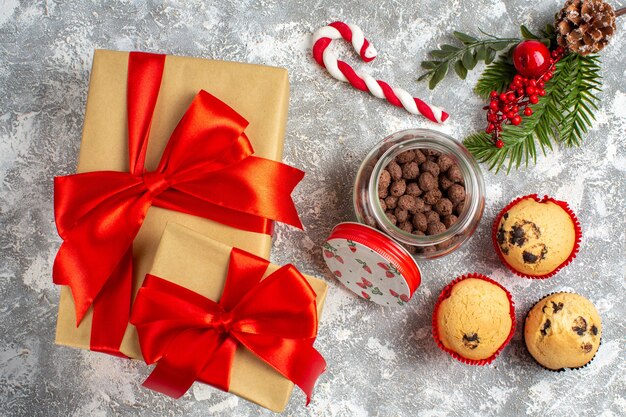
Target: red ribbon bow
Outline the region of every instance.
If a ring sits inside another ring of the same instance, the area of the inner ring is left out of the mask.
[[[252,156],[253,149],[244,132],[248,122],[227,105],[205,91],[199,92],[173,132],[155,171],[147,172],[144,165],[151,123],[160,87],[165,61],[165,55],[131,52],[129,56],[127,97],[129,144],[129,172],[97,171],[55,178],[55,218],[59,234],[63,240],[53,266],[53,279],[56,284],[70,286],[75,304],[78,324],[90,307],[94,306],[91,336],[91,349],[118,355],[130,313],[132,274],[132,244],[150,207],[155,206],[206,218],[240,229],[262,233],[270,233],[272,220],[302,227],[290,194],[304,175],[301,171],[277,162]]]
[[[262,280],[268,265],[267,261],[234,247],[231,253],[228,273],[222,296],[218,303],[182,287],[152,275],[147,275],[134,304],[131,321],[137,328],[143,356],[147,364],[158,363],[143,385],[176,398],[182,396],[197,379],[228,392],[230,382],[230,371],[238,344],[240,343],[302,389],[305,393],[309,402],[315,382],[326,366],[325,360],[312,346],[317,333],[316,294],[306,280],[293,265],[284,266]]]

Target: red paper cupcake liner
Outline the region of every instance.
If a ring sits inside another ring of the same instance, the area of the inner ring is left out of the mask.
[[[544,369],[553,372],[557,372],[572,371],[582,369],[587,367],[595,358],[599,349],[602,344],[602,338],[601,338],[598,346],[598,350],[590,360],[585,364],[581,366],[577,367],[570,368],[566,367],[558,369],[554,369],[548,368],[544,366],[536,360],[534,356],[529,351],[526,343],[525,334],[525,327],[527,318],[529,314],[535,306],[551,295],[564,293],[575,294],[577,293],[566,291],[560,291],[556,292],[552,292],[546,295],[545,295],[531,306],[524,317],[522,331],[522,337],[524,341],[524,346],[528,355],[532,358],[534,362]]]
[[[532,279],[544,279],[552,277],[564,267],[571,263],[578,253],[582,236],[581,226],[579,220],[566,202],[560,201],[547,196],[542,199],[539,198],[537,194],[531,194],[525,196],[516,198],[500,211],[495,220],[492,227],[492,241],[497,254],[502,263],[512,272],[520,277]],[[570,217],[574,225],[575,231],[575,240],[573,249],[568,258],[564,261],[555,269],[549,273],[541,275],[535,275],[525,274],[517,270],[508,263],[501,251],[497,241],[497,236],[498,226],[504,214],[515,205],[526,198],[531,198],[540,203],[551,202],[563,208]]]
[[[509,291],[499,283],[488,277],[477,273],[471,273],[456,278],[445,287],[440,294],[434,308],[432,320],[433,337],[437,345],[440,349],[459,361],[471,365],[481,366],[489,364],[493,361],[508,344],[514,335],[516,327],[516,322],[514,304],[512,297]],[[451,294],[452,289],[458,282],[470,278],[474,278],[483,280],[491,283],[502,289],[506,294],[510,307],[509,312],[512,322],[510,331],[506,339],[496,351],[489,357],[484,359],[478,360],[469,359],[462,356],[453,350],[446,348],[440,340],[437,322],[438,311],[442,301],[448,298]]]

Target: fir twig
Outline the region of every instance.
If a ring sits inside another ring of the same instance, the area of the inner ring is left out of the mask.
[[[510,84],[516,72],[515,67],[505,57],[500,57],[499,59],[487,66],[478,81],[474,89],[475,93],[488,100],[491,91],[503,92]]]
[[[489,164],[488,169],[491,170],[502,165],[506,159],[507,155],[507,152],[497,148],[494,145],[491,135],[484,132],[479,132],[471,135],[464,139],[464,145],[474,156],[479,162],[483,162]]]
[[[545,154],[548,149],[552,149],[554,141],[561,142],[569,146],[578,146],[594,120],[593,111],[597,109],[598,100],[596,93],[600,90],[601,80],[598,56],[589,56],[583,57],[577,54],[570,53],[557,63],[552,79],[545,84],[546,95],[533,107],[533,115],[524,118],[520,126],[505,125],[499,137],[505,145],[498,149],[494,145],[491,135],[483,132],[471,135],[464,140],[464,144],[473,155],[481,162],[487,163],[490,169],[498,171],[506,166],[507,174],[514,166],[517,170],[522,164],[527,165],[531,160],[536,163],[537,147]]]
[[[530,160],[536,161],[537,152],[535,140],[537,140],[544,154],[546,148],[552,148],[550,138],[554,127],[554,123],[550,115],[555,112],[555,105],[551,91],[558,78],[556,74],[553,79],[545,86],[546,94],[540,102],[533,106],[533,115],[525,118],[519,126],[504,125],[500,138],[505,145],[499,149],[494,145],[491,135],[483,132],[470,136],[464,140],[464,144],[479,162],[483,162],[489,164],[489,169],[497,172],[502,169],[507,161],[506,170],[508,174],[513,167],[518,168],[523,164],[527,165]]]
[[[562,94],[564,101],[571,104],[564,114],[559,127],[560,132],[559,141],[563,143],[567,146],[580,146],[584,135],[588,130],[595,118],[593,111],[598,109],[596,103],[598,100],[596,93],[600,91],[601,87],[599,71],[600,71],[599,60],[597,56],[578,56],[578,58],[572,60],[569,66],[572,82],[566,85]]]

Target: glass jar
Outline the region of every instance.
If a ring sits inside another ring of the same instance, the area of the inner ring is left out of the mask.
[[[485,199],[485,189],[483,177],[477,162],[465,147],[456,140],[442,133],[427,129],[410,129],[397,132],[384,139],[375,146],[365,158],[358,171],[354,185],[353,200],[356,217],[359,222],[376,228],[404,245],[419,259],[434,259],[448,254],[457,249],[472,236],[478,225],[484,211]],[[456,222],[443,232],[435,235],[418,235],[406,232],[393,224],[386,215],[380,203],[378,193],[378,182],[382,171],[399,154],[410,149],[430,149],[451,157],[458,165],[462,173],[466,193],[465,202]]]

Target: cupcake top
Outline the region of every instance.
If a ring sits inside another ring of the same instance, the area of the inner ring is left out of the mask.
[[[511,331],[513,324],[510,312],[511,306],[506,291],[494,283],[479,278],[467,278],[453,284],[448,297],[442,300],[439,305],[435,317],[438,337],[444,347],[467,359],[476,360],[483,360],[495,355],[506,341]]]
[[[570,256],[574,250],[576,241],[576,226],[571,216],[564,208],[552,201],[538,202],[531,196],[520,200],[501,215],[496,234],[497,247],[508,266],[521,274],[532,276],[540,276],[550,274],[559,268]]]
[[[586,365],[594,356],[599,348],[602,330],[601,319],[594,305],[587,299],[577,294],[567,293],[558,293],[547,296],[534,305],[526,317],[524,333],[525,342],[529,352],[540,365],[552,370],[559,370],[565,368],[576,368]]]

